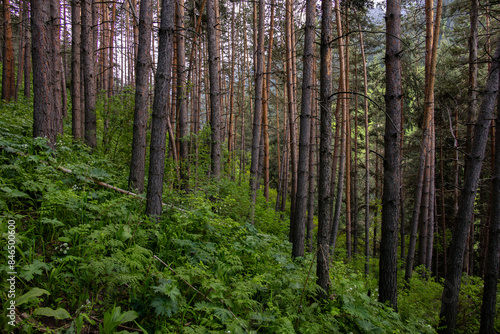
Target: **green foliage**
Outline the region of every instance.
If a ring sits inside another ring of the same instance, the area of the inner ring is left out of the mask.
[[[435,308],[439,287],[417,279],[409,293],[400,297],[401,311],[399,315],[376,301],[376,277],[362,274],[363,260],[345,263],[338,253],[331,269],[331,300],[319,302],[316,298],[319,289],[313,269],[311,275],[308,269],[315,260],[315,253],[294,261],[290,257],[291,246],[288,240],[288,219],[275,213],[273,201],[267,202],[259,192],[255,212],[255,227],[249,224],[251,206],[246,175],[240,183],[224,177],[217,181],[207,179],[203,171],[208,166],[207,131],[198,134],[200,164],[191,167],[192,175],[190,193],[177,192],[174,180],[164,189],[163,200],[168,203],[159,222],[150,221],[144,214],[143,197],[130,197],[99,186],[88,179],[96,179],[125,188],[127,180],[123,170],[129,159],[117,136],[110,140],[108,149],[92,153],[84,146],[65,136],[60,137],[56,148],[51,150],[43,139],[30,140],[30,123],[21,121],[10,124],[0,115],[0,121],[8,125],[0,134],[0,205],[2,209],[0,231],[0,248],[6,245],[7,236],[6,219],[16,220],[16,265],[18,272],[18,305],[21,311],[36,316],[39,326],[26,319],[18,326],[26,332],[46,331],[76,333],[98,330],[102,333],[126,332],[122,326],[150,332],[171,333],[388,333],[433,333],[437,312]],[[27,119],[26,109],[12,107],[11,114]],[[175,180],[175,167],[172,161],[166,161],[167,171]],[[471,291],[472,298],[467,306],[476,306],[477,290]],[[5,286],[6,268],[2,267],[0,275]],[[6,317],[0,319],[0,327],[6,328]],[[71,174],[61,171],[60,166],[71,169]]]
[[[104,313],[104,318],[102,324],[99,324],[99,333],[105,334],[124,333],[131,333],[127,331],[117,331],[117,327],[122,324],[130,322],[137,318],[137,313],[133,311],[121,312],[121,306],[113,306],[113,308],[108,311]]]
[[[71,317],[69,313],[64,309],[63,308],[59,308],[56,310],[46,307],[36,309],[33,313],[33,315],[38,316],[53,317],[58,320],[62,320],[67,319]]]

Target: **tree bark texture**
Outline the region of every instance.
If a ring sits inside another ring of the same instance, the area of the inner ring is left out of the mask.
[[[299,154],[297,184],[297,189],[295,205],[295,212],[292,216],[291,223],[295,225],[293,229],[292,242],[292,257],[300,257],[304,256],[304,248],[306,217],[308,193],[309,163],[310,139],[312,108],[311,100],[315,84],[313,71],[314,63],[315,20],[315,1],[309,0],[306,3],[306,16],[304,45],[303,66],[302,100],[300,118]]]
[[[150,153],[150,161],[147,194],[146,214],[158,220],[160,217],[162,209],[162,202],[163,184],[165,161],[165,153],[168,112],[168,95],[170,90],[171,80],[172,54],[174,26],[174,0],[162,0],[161,19],[159,34],[159,39],[158,62],[155,78],[155,93],[153,105],[152,123]]]
[[[185,63],[186,53],[185,32],[184,25],[185,9],[184,0],[177,0],[177,7],[176,27],[177,33],[177,108],[179,131],[178,142],[179,140],[179,159],[181,183],[181,188],[185,190],[189,188],[189,140],[188,135],[189,135],[188,112],[186,96],[186,76],[185,71],[186,67]]]
[[[86,144],[92,148],[97,147],[97,140],[96,133],[97,129],[95,105],[96,101],[95,61],[92,22],[92,0],[81,0],[81,23],[82,27],[81,31],[82,55],[82,65],[84,85],[84,108],[85,130],[84,135]]]
[[[25,17],[26,30],[24,43],[25,43],[24,50],[25,48],[24,59],[24,95],[28,100],[31,96],[31,66],[32,62],[31,59],[30,44],[31,46],[30,39],[31,32],[30,29],[30,15],[29,0],[24,0],[23,5],[24,9],[23,10]]]
[[[136,188],[138,193],[143,193],[144,189],[146,149],[147,142],[146,138],[148,114],[149,86],[150,54],[151,44],[152,11],[151,4],[151,0],[141,0],[140,4],[139,23],[139,41],[136,65],[136,80],[133,133],[132,146],[132,152],[130,168],[128,189],[132,190]]]
[[[271,9],[269,33],[267,65],[266,72],[264,76],[263,85],[264,85],[263,92],[263,117],[262,132],[264,139],[264,150],[263,173],[264,192],[264,196],[268,202],[269,198],[269,136],[269,123],[268,119],[269,101],[269,94],[271,82],[272,62],[273,49],[274,31],[274,0],[271,0]]]
[[[71,61],[71,88],[72,110],[72,135],[75,140],[83,140],[84,136],[84,129],[82,129],[82,122],[83,114],[81,106],[81,68],[81,5],[80,0],[71,0],[71,7],[72,29]]]
[[[370,176],[369,139],[369,123],[368,88],[368,79],[363,35],[360,24],[358,26],[360,33],[360,44],[363,70],[364,98],[364,116],[365,138],[365,191],[364,195],[365,203],[365,220],[364,224],[365,242],[365,274],[369,274],[369,265],[370,249],[369,245],[370,215]]]
[[[340,151],[338,174],[338,180],[336,184],[337,187],[332,225],[330,239],[330,251],[332,255],[336,247],[336,242],[340,220],[343,192],[345,178],[347,126],[347,121],[348,113],[346,101],[346,86],[345,67],[346,65],[344,53],[345,39],[343,35],[342,24],[340,12],[340,0],[335,0],[335,7],[339,55],[339,89],[340,93],[337,97],[337,108],[342,109],[341,117],[337,117],[337,127],[336,131],[338,135],[340,128]],[[336,147],[337,145],[337,138],[336,140]]]
[[[289,125],[288,130],[290,145],[290,159],[289,163],[291,168],[290,174],[291,184],[291,202],[290,209],[293,216],[295,206],[295,196],[297,184],[297,154],[296,131],[296,127],[295,123],[296,115],[295,70],[295,66],[294,62],[295,58],[294,30],[293,17],[293,6],[291,0],[285,0],[285,40],[286,56],[285,67],[287,84],[287,100]]]
[[[399,159],[400,155],[400,150],[401,94],[401,63],[400,59],[401,49],[400,37],[401,33],[401,5],[399,0],[388,0],[386,16],[386,55],[385,59],[386,67],[386,120],[384,142],[384,179],[382,203],[382,217],[379,274],[379,302],[387,303],[397,311],[397,240],[399,216],[400,175],[399,171],[400,165]]]
[[[63,103],[62,97],[65,93],[66,87],[63,87],[64,83],[64,73],[61,55],[60,40],[60,5],[59,0],[52,0],[49,2],[50,10],[50,15],[51,31],[50,38],[52,59],[51,61],[54,65],[50,74],[52,77],[54,96],[53,94],[55,109],[56,107],[56,132],[63,134],[63,118],[66,109]]]
[[[330,283],[329,274],[329,247],[331,208],[330,175],[331,177],[331,160],[332,92],[332,51],[330,44],[332,37],[332,0],[323,0],[321,6],[322,15],[321,22],[320,65],[320,136],[319,159],[318,190],[318,217],[317,256],[317,283],[322,289],[318,296],[323,299],[328,298],[329,287]]]
[[[219,64],[220,60],[217,33],[218,28],[217,23],[218,20],[216,16],[217,10],[215,0],[207,0],[207,26],[208,48],[209,79],[210,81],[210,107],[211,115],[210,119],[211,133],[211,176],[219,179],[221,171],[221,102],[219,84]]]
[[[33,114],[34,118],[33,127],[33,138],[44,137],[48,139],[50,145],[55,146],[57,134],[56,127],[56,113],[52,79],[50,74],[53,68],[52,57],[52,53],[50,47],[51,30],[50,21],[50,8],[44,4],[36,0],[31,0],[31,7],[32,11],[31,20],[33,43],[32,48],[33,72],[34,108]]]
[[[20,88],[22,84],[24,67],[23,63],[24,59],[24,53],[28,51],[24,48],[24,38],[26,30],[26,24],[24,16],[25,16],[24,8],[24,4],[22,0],[20,0],[19,5],[19,25],[18,32],[19,30],[18,45],[18,63],[17,67],[18,67],[15,89],[14,99],[17,101]],[[27,0],[23,1],[26,2]]]
[[[2,96],[1,98],[7,102],[14,98],[15,94],[15,66],[14,51],[12,29],[12,25],[10,11],[10,0],[3,0],[3,53],[2,58],[3,62],[2,79]]]
[[[252,206],[255,206],[258,184],[258,175],[260,150],[261,132],[262,110],[262,94],[264,74],[264,31],[265,9],[263,0],[259,0],[259,10],[256,57],[255,78],[254,115],[253,121],[252,136],[251,165],[250,168],[250,186]],[[252,215],[251,220],[253,225],[254,221],[253,213],[254,209],[252,209]]]

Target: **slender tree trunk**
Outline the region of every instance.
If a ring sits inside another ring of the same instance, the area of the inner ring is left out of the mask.
[[[428,147],[425,165],[424,185],[423,192],[423,197],[422,204],[420,210],[420,224],[419,241],[418,256],[419,254],[418,263],[420,265],[425,265],[427,256],[427,239],[428,235],[429,215],[430,183],[431,185],[430,176],[430,160],[431,156],[430,149]],[[430,135],[429,133],[429,146],[430,144]],[[431,131],[429,128],[429,132]]]
[[[81,0],[81,7],[82,13],[81,17],[82,31],[81,35],[82,51],[83,74],[84,80],[84,92],[85,110],[84,108],[85,120],[85,141],[87,145],[93,148],[97,147],[97,140],[96,133],[97,129],[95,103],[96,103],[96,92],[94,50],[92,22],[92,0]]]
[[[152,16],[152,7],[151,0],[141,0],[140,4],[139,23],[139,41],[136,65],[136,82],[133,132],[132,151],[128,185],[129,190],[137,189],[137,193],[143,193],[144,189],[145,167],[146,152],[147,140],[146,136],[147,132],[148,106],[149,94],[149,79],[151,38]]]
[[[234,86],[235,82],[235,43],[235,5],[234,1],[232,5],[231,20],[231,62],[230,67],[229,108],[228,140],[228,162],[227,164],[230,177],[234,180],[234,175],[232,171],[232,157],[234,149],[234,111],[234,106],[235,90]]]
[[[53,97],[55,112],[55,123],[57,134],[63,134],[63,126],[64,106],[62,102],[64,76],[62,64],[60,45],[60,5],[59,0],[53,0],[49,2],[50,10],[50,20],[51,32],[50,37],[51,61],[54,65],[52,70],[49,74],[51,77],[53,93]]]
[[[54,55],[58,70],[56,79],[57,81],[57,91],[59,108],[61,116],[60,119],[58,132],[62,134],[63,132],[63,119],[67,117],[67,100],[66,77],[65,61],[64,60],[66,51],[64,47],[61,51],[61,43],[60,39],[61,31],[61,1],[55,1],[52,6],[52,14],[55,25],[53,29],[53,35]],[[65,44],[65,25],[63,24],[63,29],[62,33],[63,37],[63,47]]]
[[[331,183],[330,179],[331,175],[330,167],[331,163],[331,148],[332,104],[332,93],[333,89],[332,76],[332,50],[329,45],[332,39],[332,0],[323,0],[321,6],[322,15],[321,22],[320,65],[320,136],[319,159],[318,190],[318,212],[317,261],[317,284],[323,289],[319,292],[319,296],[322,300],[328,298],[330,281],[329,276],[329,246],[331,210],[331,193],[330,189]]]
[[[62,80],[63,76],[62,65],[62,61],[60,51],[60,12],[59,1],[50,1],[50,7],[51,17],[50,19],[52,23],[51,28],[51,47],[52,61],[54,65],[53,70],[49,73],[52,77],[54,96],[54,100],[56,111],[56,132],[63,134],[63,107],[61,97],[62,99]]]
[[[315,21],[315,2],[311,0],[306,1],[306,15],[303,64],[304,64],[303,74],[302,95],[302,100],[300,118],[299,157],[298,167],[297,190],[295,204],[295,211],[292,216],[290,224],[295,225],[292,230],[292,257],[300,257],[304,256],[304,248],[306,217],[307,208],[308,190],[310,137],[311,125],[311,113],[312,109],[310,103],[314,86],[313,64],[314,59]]]
[[[339,83],[339,90],[340,92],[337,98],[341,100],[337,104],[341,107],[342,113],[340,141],[341,141],[338,174],[337,191],[335,203],[334,214],[331,231],[330,240],[330,251],[333,255],[335,248],[338,231],[340,220],[341,209],[343,193],[346,165],[347,120],[348,114],[346,99],[347,95],[344,93],[346,92],[345,63],[344,50],[345,40],[343,37],[342,25],[340,13],[340,4],[339,0],[335,0],[335,8],[337,27],[339,54],[339,70],[340,74]]]
[[[365,274],[368,275],[369,271],[370,243],[369,244],[370,216],[370,176],[369,139],[369,131],[368,86],[366,59],[363,35],[360,24],[358,22],[358,29],[360,32],[360,44],[363,68],[364,92],[364,116],[365,138],[365,187],[365,192],[364,196],[365,202],[365,222],[364,226],[365,238]]]
[[[382,206],[382,231],[379,268],[379,302],[388,302],[397,312],[397,240],[399,216],[400,175],[399,171],[400,143],[401,105],[401,47],[400,37],[401,33],[401,5],[399,0],[388,0],[386,16],[386,54],[385,58],[386,68],[386,120],[384,141],[385,145],[384,154],[384,178]]]
[[[155,93],[153,107],[150,152],[150,159],[146,211],[147,215],[159,220],[162,209],[162,200],[165,158],[166,137],[168,113],[168,94],[171,84],[171,77],[172,57],[174,26],[174,0],[162,0],[161,19],[159,34],[158,64],[155,79]]]
[[[471,145],[471,149],[467,157],[464,181],[459,203],[459,208],[456,219],[450,249],[450,255],[442,298],[440,317],[440,328],[439,333],[453,333],[456,325],[459,292],[460,288],[464,253],[474,208],[474,202],[478,186],[480,173],[485,154],[489,130],[494,114],[494,109],[499,87],[500,40],[498,40],[496,50],[489,73],[477,121],[474,130],[474,137]]]
[[[211,133],[211,176],[219,179],[221,171],[221,104],[219,85],[219,46],[217,36],[217,25],[218,19],[216,15],[217,11],[215,0],[207,0],[207,24],[208,44],[209,66],[210,92],[210,105],[211,115],[210,119]]]
[[[405,269],[406,247],[405,211],[405,204],[404,206],[405,198],[403,175],[405,174],[404,169],[405,164],[403,164],[404,158],[404,104],[403,97],[401,100],[401,125],[400,130],[401,134],[400,139],[400,158],[399,156],[401,166],[400,171],[400,181],[401,179],[400,195],[400,249],[402,264],[402,269]]]
[[[24,15],[24,10],[23,1],[24,0],[20,0],[19,5],[19,20],[20,22],[18,30],[19,30],[18,49],[18,66],[17,77],[16,81],[14,98],[17,101],[20,88],[22,84],[23,76],[23,71],[24,67],[23,64],[24,58],[24,54],[26,51],[24,48],[24,37],[26,29],[25,28],[26,25]]]
[[[23,5],[23,10],[25,18],[26,31],[25,36],[25,43],[24,50],[25,48],[24,59],[24,95],[26,99],[30,99],[31,93],[31,55],[30,48],[31,50],[30,37],[30,15],[29,2],[28,0],[24,0]]]
[[[358,96],[356,93],[354,96],[355,107],[354,105],[354,137],[353,141],[354,151],[353,165],[352,180],[352,200],[353,208],[351,216],[352,224],[352,230],[353,240],[352,253],[357,255],[358,251],[358,240],[359,236],[358,225],[358,192],[357,188],[358,182],[358,143],[357,145],[358,137]],[[357,65],[357,55],[355,52],[355,91],[358,92],[359,90],[358,84]]]
[[[270,80],[272,68],[273,41],[274,31],[274,0],[271,0],[271,4],[270,25],[269,32],[267,68],[264,76],[263,103],[263,122],[264,148],[263,180],[264,184],[264,195],[267,201],[269,200],[269,131],[268,118],[269,102]]]
[[[252,134],[252,148],[251,155],[250,180],[251,199],[252,203],[251,223],[254,224],[254,214],[258,184],[258,175],[261,134],[262,108],[262,94],[264,70],[264,31],[265,9],[263,0],[259,0],[259,10],[258,31],[256,55],[255,87],[254,108],[254,114]]]
[[[248,34],[244,33],[244,65],[244,69],[242,69],[242,85],[241,108],[241,132],[240,155],[240,163],[239,184],[241,185],[242,178],[242,174],[245,173],[246,166],[245,161],[245,109],[244,107],[246,91],[245,86],[245,79],[248,67],[248,54],[247,35]],[[244,18],[244,24],[246,24],[246,20]]]
[[[426,164],[426,160],[429,154],[435,154],[431,149],[431,140],[433,140],[431,130],[434,123],[434,94],[435,72],[437,61],[437,52],[439,36],[442,4],[442,0],[438,0],[434,24],[432,24],[432,1],[426,0],[426,45],[425,100],[423,135],[421,151],[419,161],[419,167],[416,192],[412,220],[410,239],[408,250],[408,257],[406,263],[405,280],[408,284],[412,275],[417,233],[418,223],[420,216],[420,208],[422,201],[422,194],[424,187],[424,181]],[[430,181],[434,183],[434,175],[430,175]]]
[[[291,0],[285,0],[285,37],[286,59],[286,65],[285,67],[287,79],[288,116],[289,120],[289,128],[290,152],[291,178],[291,215],[294,215],[295,201],[295,197],[297,185],[297,151],[295,123],[296,114],[295,83],[294,71],[295,67],[294,63],[295,55],[295,49],[293,41],[293,8]]]
[[[314,90],[311,98],[312,112],[310,125],[309,154],[309,158],[308,162],[309,166],[308,191],[307,216],[306,225],[306,230],[307,252],[313,252],[313,238],[315,198],[315,175],[314,171],[315,165],[315,161],[317,161],[316,152],[316,139],[317,127],[316,129],[317,107],[316,101],[317,97],[316,90]],[[316,62],[314,62],[314,75],[316,78]]]
[[[349,260],[352,256],[352,201],[351,203],[352,195],[352,151],[351,147],[352,139],[350,106],[350,99],[351,97],[348,92],[350,91],[349,74],[350,57],[349,48],[349,26],[347,17],[348,15],[348,6],[346,6],[346,18],[344,26],[345,28],[345,60],[344,69],[345,73],[344,78],[345,82],[344,90],[345,92],[343,101],[346,114],[345,121],[345,148],[346,162],[345,179],[346,184],[345,189],[345,204],[346,226],[346,245],[347,257]]]
[[[444,276],[446,275],[447,255],[446,231],[445,200],[444,165],[444,159],[443,136],[441,136],[441,156],[440,161],[441,183],[441,217],[442,229],[441,234],[442,238],[443,260]]]
[[[109,61],[110,67],[108,75],[109,75],[108,80],[108,89],[107,94],[108,98],[113,97],[114,81],[114,38],[115,32],[116,10],[116,1],[113,1],[111,11],[110,29],[110,33],[109,38],[110,38],[109,45]]]
[[[15,66],[14,53],[11,18],[10,11],[10,0],[3,0],[3,53],[2,58],[3,62],[2,79],[2,100],[8,102],[15,97]]]
[[[188,139],[189,132],[188,115],[188,111],[186,103],[186,90],[185,59],[186,58],[185,51],[184,9],[184,0],[178,0],[177,7],[176,28],[178,32],[177,35],[177,107],[179,130],[179,159],[181,182],[181,188],[185,190],[189,189],[189,144]]]
[[[470,33],[468,42],[469,48],[469,66],[468,99],[468,103],[466,149],[467,153],[469,151],[473,136],[474,123],[477,118],[478,107],[477,104],[477,85],[478,69],[477,65],[478,51],[478,14],[479,0],[470,0],[471,7],[470,10]]]
[[[431,136],[430,163],[430,174],[433,178],[430,180],[429,201],[428,227],[427,234],[427,257],[425,262],[428,272],[432,274],[432,259],[433,255],[434,235],[434,231],[436,226],[435,217],[435,203],[436,199],[435,180],[435,127],[434,121],[431,125]]]
[[[84,117],[81,105],[81,80],[80,82],[81,74],[81,11],[80,0],[71,0],[72,14],[72,39],[71,52],[72,56],[71,63],[71,88],[72,110],[72,135],[75,140],[83,140],[84,136],[82,125],[82,120]]]

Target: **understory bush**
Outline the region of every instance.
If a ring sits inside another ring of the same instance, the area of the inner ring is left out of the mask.
[[[255,210],[255,225],[249,225],[251,208],[248,186],[223,177],[217,182],[204,181],[187,193],[177,192],[174,187],[165,187],[164,201],[168,203],[159,222],[149,220],[144,214],[145,200],[144,196],[129,196],[98,184],[95,180],[125,188],[126,178],[104,152],[90,152],[83,144],[73,142],[67,134],[59,138],[56,148],[50,148],[43,139],[31,139],[29,109],[10,104],[0,118],[0,206],[1,210],[0,246],[5,252],[8,238],[7,220],[16,222],[16,280],[17,324],[13,332],[33,333],[41,331],[52,333],[126,333],[137,332],[162,333],[433,333],[436,324],[441,285],[416,277],[412,282],[412,289],[400,295],[400,313],[396,312],[378,302],[376,276],[363,274],[363,261],[348,262],[337,256],[331,265],[331,298],[323,303],[316,299],[319,288],[315,282],[315,253],[308,253],[303,258],[292,260],[287,221],[275,213],[272,201],[268,203],[260,193]],[[0,267],[2,301],[7,299],[8,266]],[[5,303],[0,327],[10,331]],[[466,290],[464,294],[477,296],[478,291]],[[470,305],[476,307],[476,300],[470,299]]]

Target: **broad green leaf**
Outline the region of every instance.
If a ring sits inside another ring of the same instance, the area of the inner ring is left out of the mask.
[[[40,296],[44,294],[50,295],[50,294],[47,290],[35,287],[26,293],[20,296],[17,300],[16,305],[19,306],[26,303],[30,302],[31,300]]]
[[[47,269],[45,270],[51,269],[48,267],[50,266],[45,263],[40,261],[41,260],[35,259],[32,264],[26,265],[22,267],[22,271],[20,275],[20,277],[26,279],[24,280],[29,281],[33,279],[35,274],[36,275],[40,275],[43,273],[42,269]]]
[[[36,315],[41,316],[54,317],[55,319],[60,320],[66,319],[71,317],[71,315],[65,309],[61,308],[59,308],[56,310],[50,309],[52,308],[42,307],[44,308],[39,308],[34,311],[33,314]]]
[[[23,192],[16,189],[12,189],[8,187],[1,187],[0,189],[2,190],[12,197],[29,197],[29,195]]]
[[[135,320],[138,316],[137,312],[131,310],[122,314],[119,319],[121,324],[129,322]]]

